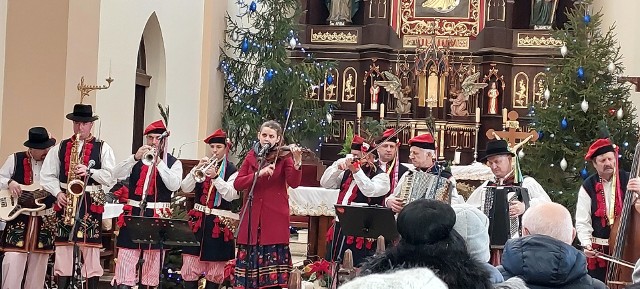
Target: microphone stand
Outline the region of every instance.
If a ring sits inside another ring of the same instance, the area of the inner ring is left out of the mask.
[[[70,232],[68,241],[73,243],[72,259],[73,265],[71,280],[70,284],[71,288],[75,288],[75,285],[78,279],[76,275],[78,271],[81,271],[80,264],[80,250],[78,245],[78,241],[77,234],[79,230],[79,226],[81,219],[82,221],[81,214],[82,208],[84,204],[85,212],[88,208],[88,204],[85,203],[86,199],[85,197],[87,193],[85,189],[79,200],[80,208],[77,209],[75,214],[74,223]],[[92,165],[87,167],[86,174],[83,181],[84,183],[84,188],[86,188],[90,177],[90,168],[94,166]],[[63,289],[68,289],[66,288],[60,288]]]
[[[240,229],[245,219],[245,215],[249,210],[247,231],[248,242],[246,258],[250,258],[252,249],[251,240],[252,210],[254,191],[257,181],[260,170],[262,169],[266,159],[264,156],[258,156],[259,162],[258,169],[254,174],[251,186],[247,197],[247,201],[246,205],[243,210],[241,215],[239,224],[235,233],[233,237],[237,239]],[[245,274],[244,288],[248,288],[248,274]],[[257,272],[257,277],[259,282],[259,266],[256,266]]]

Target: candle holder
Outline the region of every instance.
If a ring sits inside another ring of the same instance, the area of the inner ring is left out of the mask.
[[[477,163],[478,155],[478,138],[480,123],[477,122],[475,125],[475,135],[474,152],[474,159],[473,163]]]
[[[77,85],[77,89],[80,93],[80,103],[83,103],[84,98],[88,96],[91,91],[96,90],[101,90],[110,88],[111,83],[115,80],[110,77],[110,76],[106,79],[105,79],[107,83],[108,84],[99,86],[97,85],[88,85],[84,83],[84,78],[82,75],[80,83]]]

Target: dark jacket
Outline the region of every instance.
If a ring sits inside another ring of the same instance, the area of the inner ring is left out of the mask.
[[[390,248],[383,254],[377,255],[369,258],[365,264],[361,267],[361,275],[387,272],[391,270],[418,267],[425,267],[431,269],[442,281],[446,283],[449,289],[488,289],[493,287],[489,281],[490,275],[482,265],[470,257],[465,248],[458,249],[437,247],[427,248],[412,247],[411,245],[401,244],[398,246]]]
[[[503,275],[505,280],[515,276],[519,277],[524,280],[529,288],[535,289],[552,288],[556,289],[589,288],[603,289],[608,288],[600,281],[593,278],[587,274],[586,258],[583,253],[571,246],[559,240],[543,235],[533,235],[507,241],[502,257],[502,264],[499,268]]]

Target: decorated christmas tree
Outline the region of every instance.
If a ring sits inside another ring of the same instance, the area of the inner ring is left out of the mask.
[[[586,177],[595,172],[591,163],[584,160],[585,153],[592,142],[599,138],[608,137],[619,146],[620,168],[629,171],[638,135],[638,125],[634,108],[630,100],[629,85],[618,82],[618,76],[623,73],[619,48],[615,38],[614,27],[601,28],[602,13],[591,14],[591,1],[582,1],[568,12],[568,21],[564,28],[554,32],[554,38],[563,40],[564,44],[560,49],[561,55],[552,61],[547,70],[547,89],[544,93],[544,99],[531,109],[534,121],[532,125],[538,131],[539,141],[535,144],[525,148],[522,168],[530,175],[536,178],[554,201],[561,203],[574,212],[578,189]]]
[[[300,13],[300,0],[274,0],[252,1],[238,0],[237,4],[239,13],[238,17],[227,16],[226,37],[221,57],[220,70],[225,74],[223,126],[235,145],[233,151],[243,157],[256,139],[257,129],[264,121],[274,119],[284,125],[287,114],[291,114],[286,133],[287,140],[297,142],[307,139],[317,141],[328,126],[326,121],[328,109],[324,104],[309,97],[314,92],[314,88],[335,82],[332,75],[326,76],[329,67],[313,60],[312,56],[300,45],[296,30],[296,23]],[[292,53],[302,57],[291,58]],[[293,109],[288,111],[292,101]]]

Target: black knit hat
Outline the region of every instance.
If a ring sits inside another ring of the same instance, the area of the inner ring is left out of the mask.
[[[397,229],[403,240],[407,243],[415,245],[434,244],[449,237],[450,234],[456,221],[456,217],[455,212],[450,205],[440,201],[427,199],[421,199],[412,202],[402,209],[397,218]]]

